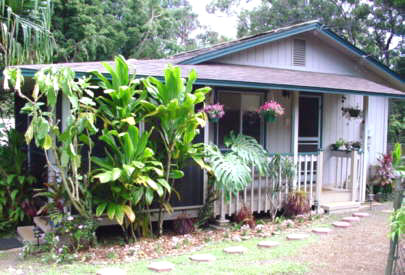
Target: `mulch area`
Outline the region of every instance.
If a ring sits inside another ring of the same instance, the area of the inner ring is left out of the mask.
[[[16,238],[0,238],[0,250],[8,250],[10,249],[23,247],[23,244]]]

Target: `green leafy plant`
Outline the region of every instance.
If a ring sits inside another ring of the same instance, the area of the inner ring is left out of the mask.
[[[215,180],[213,181],[215,186],[218,190],[223,190],[228,197],[230,193],[236,193],[246,188],[252,181],[252,169],[257,168],[260,174],[263,175],[270,173],[269,166],[269,157],[267,153],[264,149],[254,138],[240,134],[238,136],[231,133],[224,144],[231,150],[223,154],[216,145],[206,146],[206,160],[212,169],[211,173]]]
[[[110,219],[115,219],[118,223],[126,228],[135,222],[136,214],[133,209],[137,208],[143,210],[148,209],[156,196],[162,197],[165,192],[170,193],[171,189],[165,178],[161,162],[155,160],[154,153],[148,146],[148,142],[151,132],[145,132],[141,135],[137,127],[130,125],[127,131],[122,133],[112,130],[105,132],[100,138],[107,145],[106,158],[93,157],[93,162],[99,167],[94,170],[94,179],[97,179],[101,185],[105,185],[103,194],[111,194],[103,199],[99,198],[96,214],[99,216],[105,212]]]
[[[204,112],[196,112],[196,105],[205,101],[205,96],[210,90],[210,88],[201,88],[193,91],[193,85],[197,78],[197,74],[194,70],[190,72],[187,81],[182,78],[180,68],[169,65],[164,72],[164,82],[152,77],[148,78],[142,82],[149,93],[150,97],[149,101],[154,108],[153,112],[144,116],[150,118],[149,122],[156,130],[159,134],[158,138],[154,139],[155,147],[163,151],[158,156],[159,160],[165,164],[164,176],[174,192],[173,184],[175,180],[184,177],[182,169],[185,165],[185,162],[191,158],[202,164],[203,144],[197,144],[193,143],[194,139],[198,135],[200,127],[204,127],[206,123],[206,116]],[[163,234],[163,210],[171,207],[169,202],[171,197],[169,192],[165,192],[159,201],[161,206],[159,213],[159,234]]]
[[[23,150],[24,144],[24,140],[23,135],[11,128],[7,133],[7,143],[0,147],[0,203],[0,232],[9,230],[15,227],[21,222],[28,221],[30,217],[35,216],[37,210],[31,198],[33,191],[33,185],[35,181],[35,178],[27,174],[24,168],[26,159],[26,155]]]
[[[391,228],[390,235],[393,240],[395,237],[399,237],[403,234],[405,233],[405,207],[401,207],[401,208],[397,210],[392,214],[390,219],[391,223]]]
[[[19,69],[10,68],[4,71],[6,89],[10,81],[20,97],[27,101],[22,111],[31,118],[31,122],[25,134],[27,145],[33,140],[38,148],[43,148],[48,166],[51,170],[54,177],[60,176],[61,181],[72,205],[81,216],[91,218],[92,216],[91,195],[89,191],[89,172],[92,166],[88,157],[88,170],[82,169],[82,151],[86,144],[88,156],[92,154],[93,143],[90,137],[98,131],[95,125],[95,115],[91,107],[95,105],[92,99],[93,94],[90,90],[90,84],[87,79],[82,78],[77,80],[74,72],[69,68],[61,68],[49,67],[41,70],[34,75],[35,84],[31,96],[25,95],[21,89],[24,79]],[[64,127],[60,127],[56,114],[57,97],[65,96],[70,102],[70,115]]]

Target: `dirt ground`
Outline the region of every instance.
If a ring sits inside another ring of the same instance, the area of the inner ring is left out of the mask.
[[[335,274],[354,274],[358,275],[365,274],[370,275],[377,274],[379,275],[384,274],[389,248],[389,241],[388,237],[389,225],[389,213],[382,212],[382,210],[392,208],[392,203],[387,203],[374,207],[372,212],[368,207],[361,210],[364,212],[369,212],[372,216],[363,219],[357,223],[352,223],[352,227],[345,229],[336,229],[327,236],[322,236],[319,241],[312,244],[304,249],[306,253],[303,253],[290,260],[309,264],[312,271],[308,274],[320,274],[324,275]],[[349,216],[347,214],[338,216]],[[331,217],[331,219],[336,219],[336,217]]]

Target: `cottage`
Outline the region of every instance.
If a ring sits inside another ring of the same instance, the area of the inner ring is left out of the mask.
[[[376,162],[379,155],[387,150],[388,102],[390,98],[405,98],[405,82],[394,72],[316,21],[304,23],[282,28],[197,50],[182,53],[166,59],[150,60],[127,60],[135,69],[139,77],[150,75],[160,77],[166,64],[170,63],[181,67],[185,77],[191,69],[196,69],[199,76],[197,84],[211,86],[214,91],[210,101],[224,104],[226,115],[217,123],[211,123],[199,137],[200,141],[211,142],[223,147],[224,138],[231,131],[253,136],[271,153],[280,153],[290,157],[296,165],[296,174],[292,180],[292,188],[307,191],[311,203],[320,205],[329,211],[355,208],[366,199],[366,184],[371,174],[370,169]],[[245,190],[227,202],[220,200],[216,206],[216,213],[222,222],[246,203],[253,212],[269,211],[270,202],[265,190],[276,181],[286,184],[287,179],[272,179],[253,174],[253,183]],[[183,199],[176,203],[176,210],[195,215],[204,202],[207,180],[202,171],[196,167],[190,166],[183,181],[188,183],[179,186]],[[260,105],[271,99],[281,103],[285,109],[285,114],[273,123],[267,123],[255,114]],[[97,69],[109,76],[100,62],[58,64],[54,66],[69,66],[81,76]],[[20,66],[24,75],[28,77],[47,65]],[[331,145],[342,139],[354,143],[360,150],[352,150],[339,144],[332,150]],[[67,100],[62,99],[60,106],[62,124],[69,110]],[[20,115],[16,119],[23,122],[25,118]],[[24,129],[24,122],[18,126]],[[22,106],[17,101],[17,109]],[[31,150],[32,159],[36,158]]]

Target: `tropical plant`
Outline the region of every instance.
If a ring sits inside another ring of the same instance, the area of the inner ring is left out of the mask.
[[[287,199],[284,201],[283,206],[283,212],[286,217],[293,217],[307,213],[310,211],[310,205],[308,200],[307,193],[303,191],[294,191],[289,193]]]
[[[51,13],[51,1],[47,0],[0,0],[0,25],[1,29],[0,44],[0,67],[18,64],[31,63],[48,63],[52,61],[53,50],[55,45],[50,29]]]
[[[204,102],[205,96],[211,89],[207,87],[198,89],[193,91],[193,85],[197,78],[197,74],[193,69],[189,75],[187,81],[182,78],[180,68],[169,65],[164,72],[164,83],[153,77],[146,78],[143,82],[150,96],[149,100],[154,109],[152,113],[146,115],[149,119],[150,124],[154,127],[159,134],[158,138],[153,140],[155,148],[162,150],[162,153],[158,155],[158,159],[165,164],[165,179],[170,185],[173,192],[174,190],[173,185],[175,180],[185,176],[182,170],[186,161],[191,158],[202,164],[203,143],[196,144],[192,143],[199,132],[199,128],[205,126],[206,120],[205,113],[196,111],[197,104]],[[163,209],[170,209],[170,193],[166,192],[160,200],[159,223],[159,234],[162,234],[163,226]]]
[[[166,193],[170,193],[171,189],[167,181],[163,178],[164,174],[163,165],[154,158],[154,152],[148,147],[148,143],[151,131],[140,134],[138,128],[130,124],[127,131],[120,133],[115,130],[105,131],[100,138],[107,145],[106,156],[105,158],[92,157],[92,161],[100,168],[94,170],[94,178],[98,180],[102,185],[106,185],[103,189],[103,198],[98,198],[96,213],[98,217],[105,212],[110,219],[115,219],[125,229],[134,224],[137,214],[134,209],[141,211],[149,209],[155,197],[161,197]],[[135,237],[133,228],[131,228],[132,237]],[[110,194],[108,197],[104,194]]]
[[[275,154],[271,159],[269,166],[270,168],[270,172],[269,174],[273,182],[269,188],[267,194],[270,204],[270,213],[273,220],[276,218],[276,214],[281,208],[285,197],[282,195],[288,186],[288,184],[294,176],[296,171],[294,162],[290,158],[281,156],[281,154]],[[287,184],[283,184],[284,179],[287,180]]]
[[[391,154],[385,154],[378,158],[378,164],[376,168],[376,181],[379,185],[383,186],[392,184],[395,177],[394,175],[393,160],[393,155]]]
[[[230,133],[229,137],[225,138],[225,146],[231,150],[224,153],[220,151],[218,147],[214,145],[206,146],[206,160],[212,169],[211,173],[215,177],[214,184],[217,190],[223,190],[228,197],[230,193],[237,193],[246,188],[246,186],[252,182],[252,169],[257,169],[260,175],[266,175],[270,173],[269,166],[269,158],[268,154],[260,144],[252,137],[239,134]]]
[[[23,150],[24,146],[24,140],[23,135],[13,129],[12,129],[7,132],[7,144],[0,147],[0,173],[1,177],[0,182],[0,232],[12,229],[20,223],[28,220],[29,217],[35,216],[36,210],[34,203],[30,199],[32,192],[35,178],[27,174],[24,168],[26,159],[26,155]]]
[[[30,144],[33,139],[36,145],[44,150],[48,166],[51,170],[55,180],[60,179],[72,205],[82,217],[92,218],[91,195],[89,191],[89,172],[91,168],[90,158],[88,157],[87,171],[82,168],[82,151],[85,145],[89,157],[92,153],[93,143],[90,137],[98,131],[95,125],[95,116],[92,110],[93,102],[88,79],[81,78],[77,80],[74,72],[69,68],[58,68],[51,67],[43,69],[36,73],[34,77],[35,85],[31,96],[24,95],[21,89],[24,79],[19,69],[11,68],[5,70],[5,88],[8,88],[9,80],[19,96],[26,100],[26,104],[21,110],[31,118],[31,122],[25,134],[26,143]],[[64,126],[60,127],[56,114],[57,97],[65,96],[70,102],[70,115]]]
[[[405,233],[405,207],[401,207],[392,214],[390,218],[391,222],[391,228],[390,235],[391,239],[401,237],[401,235]]]

